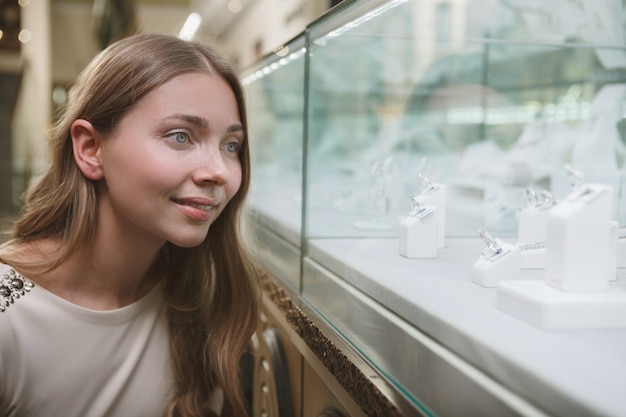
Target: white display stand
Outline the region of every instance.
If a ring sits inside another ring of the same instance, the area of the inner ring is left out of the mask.
[[[626,236],[623,235],[625,229],[618,229],[616,233],[617,234],[616,239],[616,266],[617,268],[616,279],[626,279]]]
[[[414,207],[413,211],[405,218],[401,221],[399,229],[399,254],[408,258],[437,258],[438,229],[437,210],[434,206],[426,206],[419,203],[416,196],[412,196]]]
[[[567,291],[594,291],[607,289],[608,284],[609,269],[615,266],[610,264],[611,241],[612,203],[612,192],[609,186],[598,184],[585,184],[550,211],[547,230],[547,246],[546,281],[557,288]]]
[[[437,244],[438,248],[443,248],[445,245],[445,226],[446,218],[445,214],[446,210],[446,188],[444,184],[430,183],[424,176],[420,174],[420,178],[427,184],[426,188],[419,193],[416,197],[419,203],[425,206],[432,206],[436,208],[437,212],[437,223],[438,227]]]
[[[521,250],[521,269],[544,269],[546,265],[547,220],[549,211],[555,204],[552,194],[547,191],[542,192],[543,201],[539,202],[533,190],[529,187],[526,192],[529,197],[530,205],[518,211],[518,245]]]
[[[498,286],[497,305],[499,309],[540,328],[548,330],[572,330],[626,328],[626,291],[610,288],[601,292],[566,292],[549,285],[540,280],[502,281]]]
[[[520,253],[521,252],[518,246],[502,242],[500,239],[494,238],[481,229],[481,236],[488,246],[483,251],[479,259],[473,264],[472,271],[472,281],[477,284],[484,287],[496,287],[500,281],[508,279],[515,279],[519,276],[521,258]]]
[[[545,269],[546,265],[546,254],[547,252],[545,247],[534,248],[530,248],[525,246],[519,246],[521,251],[521,262],[520,269]]]
[[[607,270],[607,277],[608,281],[616,281],[618,274],[617,268],[618,268],[617,260],[618,254],[618,236],[619,224],[617,221],[613,221],[610,223],[609,242],[609,259],[608,261],[609,267]]]
[[[547,230],[547,222],[549,210],[536,207],[530,207],[519,210],[518,215],[518,245],[526,245],[535,244],[541,242],[546,242]]]
[[[615,232],[616,234],[616,265],[618,269],[620,269],[626,268],[626,230],[618,228]],[[618,270],[618,275],[620,271]]]
[[[609,287],[609,282],[616,273],[616,263],[615,258],[617,234],[615,223],[611,221],[612,205],[612,191],[610,187],[600,184],[583,184],[549,212],[547,227],[546,268],[544,280],[537,280],[501,282],[498,287],[498,308],[525,321],[546,329],[592,329],[626,327],[626,292]]]

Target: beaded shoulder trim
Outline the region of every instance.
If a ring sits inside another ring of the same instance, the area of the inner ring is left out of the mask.
[[[5,311],[17,299],[29,292],[34,286],[33,282],[28,281],[20,274],[13,269],[9,269],[8,271],[0,274],[0,313]]]

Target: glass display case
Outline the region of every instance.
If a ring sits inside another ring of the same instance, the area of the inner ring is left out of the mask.
[[[269,263],[273,272],[295,289],[299,288],[302,203],[304,105],[304,87],[305,37],[301,34],[258,62],[246,71],[242,80],[247,96],[249,133],[251,149],[252,177],[249,206],[263,245],[259,245],[263,258],[275,260]]]
[[[623,323],[554,330],[514,316],[501,307],[501,287],[478,285],[471,277],[486,249],[501,250],[509,245],[524,259],[533,248],[520,245],[520,212],[529,207],[551,207],[570,200],[580,184],[600,184],[610,190],[610,215],[616,254],[607,291],[618,292],[617,311],[602,310],[602,315],[621,315],[626,287],[626,253],[620,225],[626,224],[625,175],[626,133],[626,2],[619,0],[563,0],[553,1],[501,0],[348,0],[311,24],[297,42],[303,54],[289,65],[261,77],[262,69],[277,63],[278,57],[269,57],[256,67],[247,87],[258,95],[249,109],[258,140],[256,187],[250,206],[270,233],[297,246],[297,253],[274,251],[265,258],[271,269],[297,259],[302,270],[279,274],[344,338],[377,368],[422,415],[623,415],[626,405],[621,386],[626,370],[626,327]],[[440,223],[434,256],[402,256],[403,223],[428,205],[416,199],[439,187],[445,191],[444,204],[435,207]],[[509,268],[501,279],[544,280],[546,264]],[[273,121],[271,133],[262,133],[269,113]],[[547,248],[545,239],[529,242]],[[272,101],[291,102],[285,109]],[[576,305],[567,314],[577,318]]]

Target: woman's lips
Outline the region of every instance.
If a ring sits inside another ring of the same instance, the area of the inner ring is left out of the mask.
[[[207,221],[211,219],[213,215],[214,209],[217,204],[215,202],[204,199],[174,199],[174,201],[184,214],[193,219],[197,221]]]

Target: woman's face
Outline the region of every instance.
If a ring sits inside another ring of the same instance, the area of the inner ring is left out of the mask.
[[[240,187],[242,176],[238,150],[244,140],[244,132],[234,94],[227,83],[221,78],[199,73],[190,73],[176,77],[152,91],[138,102],[119,122],[113,134],[102,141],[101,158],[104,178],[98,190],[100,226],[124,231],[129,236],[143,236],[159,244],[169,241],[178,246],[191,247],[198,245],[204,240],[212,224]]]

